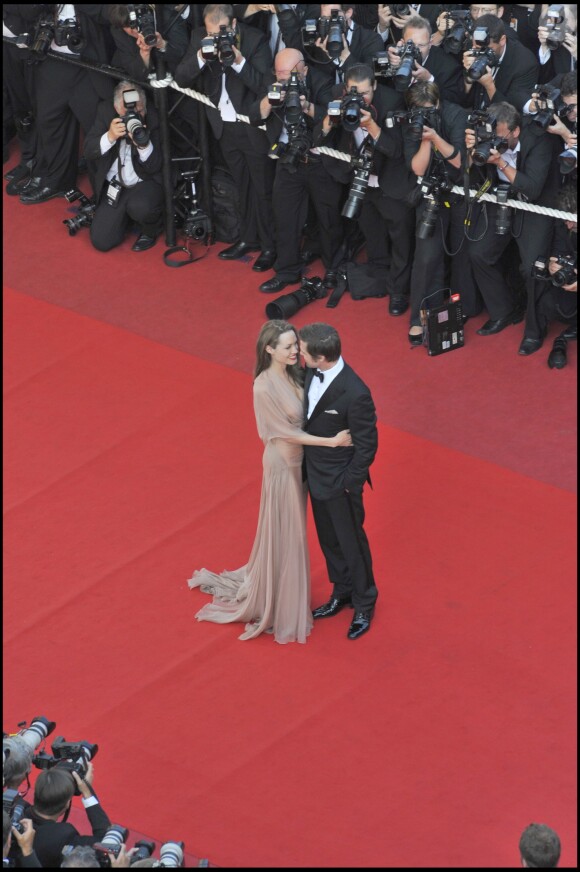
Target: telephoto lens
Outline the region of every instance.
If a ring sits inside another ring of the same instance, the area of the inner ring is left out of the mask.
[[[179,867],[183,865],[184,855],[184,842],[168,841],[163,844],[160,849],[160,862],[163,867]]]
[[[424,213],[417,229],[416,235],[418,239],[427,239],[433,236],[440,208],[438,203],[434,200],[428,202]]]
[[[20,737],[33,752],[47,736],[54,731],[57,723],[50,721],[44,717],[34,717],[29,727],[21,732]]]

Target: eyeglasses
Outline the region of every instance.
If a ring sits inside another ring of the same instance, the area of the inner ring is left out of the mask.
[[[494,14],[499,8],[497,5],[481,6],[476,6],[470,5],[470,11],[472,15]]]

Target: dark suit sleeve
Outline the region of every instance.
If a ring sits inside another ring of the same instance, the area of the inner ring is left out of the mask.
[[[491,103],[508,102],[521,112],[533,91],[538,79],[538,64],[533,54],[523,46],[517,44],[517,48],[511,61],[515,66],[514,76],[506,84],[504,92],[499,73],[497,78],[499,81],[496,85],[497,89]],[[510,47],[515,48],[514,43],[509,43]]]
[[[104,133],[106,133],[115,114],[114,108],[111,102],[102,101],[98,107],[95,121],[90,131],[86,136],[84,146],[84,154],[87,159],[94,160],[101,157],[100,141]]]
[[[174,77],[177,84],[181,87],[189,87],[200,75],[207,66],[207,64],[202,68],[200,68],[197,53],[201,43],[201,39],[205,34],[205,29],[198,29],[192,32],[189,45],[184,56],[177,66],[175,72]]]
[[[263,94],[265,88],[272,78],[272,54],[266,37],[255,29],[252,34],[253,40],[246,46],[244,38],[239,48],[246,60],[239,74],[233,71],[233,75],[238,75],[246,87],[256,95]],[[248,52],[246,56],[244,49]]]
[[[552,150],[551,135],[542,131],[527,156],[521,170],[517,171],[512,185],[512,189],[525,195],[530,202],[535,202],[539,197],[547,180],[551,168]]]
[[[348,69],[356,64],[363,63],[373,66],[373,57],[379,52],[385,51],[383,41],[378,33],[365,30],[364,28],[358,27],[355,31],[356,36],[358,33],[357,45],[351,47],[351,52],[342,66],[345,78],[346,78]]]
[[[369,468],[375,457],[378,445],[377,421],[375,407],[370,393],[364,392],[359,395],[350,406],[347,413],[348,429],[350,429],[354,448],[354,453],[344,475],[344,485],[345,489],[354,491],[362,489],[369,473]]]

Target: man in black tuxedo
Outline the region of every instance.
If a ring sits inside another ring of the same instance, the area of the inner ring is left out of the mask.
[[[205,106],[209,123],[240,193],[241,239],[219,253],[218,257],[229,260],[241,258],[249,251],[262,251],[252,268],[258,271],[270,269],[276,258],[273,217],[271,200],[274,171],[274,164],[268,157],[269,143],[264,132],[244,122],[236,122],[236,114],[249,115],[249,111],[257,96],[262,94],[272,75],[272,55],[265,34],[233,17],[233,7],[226,4],[209,4],[204,10],[205,27],[193,29],[189,47],[175,74],[175,80],[181,87],[189,87],[202,92],[211,99],[213,106]],[[232,58],[226,58],[221,49],[215,58],[201,52],[203,38],[220,36],[220,32],[233,35]]]
[[[146,96],[141,86],[123,80],[115,88],[113,102],[104,101],[98,108],[96,120],[86,139],[85,156],[96,163],[95,194],[97,206],[90,229],[92,245],[100,251],[107,251],[122,243],[131,220],[139,225],[141,234],[133,246],[133,251],[143,251],[154,246],[160,229],[163,198],[161,182],[162,154],[160,144],[158,118],[154,105],[147,109]],[[141,136],[137,133],[129,134],[123,117],[127,115],[126,100],[131,100],[138,97],[135,110],[142,118]]]
[[[559,26],[565,30],[564,40],[555,48],[550,48],[548,44],[549,30],[546,26],[546,19],[542,17],[537,33],[540,46],[538,52],[540,64],[540,71],[538,79],[538,83],[542,84],[549,81],[556,76],[576,70],[577,66],[577,6],[566,4],[564,8],[564,20]]]
[[[349,639],[356,639],[369,630],[378,593],[373,574],[371,553],[364,527],[363,487],[367,480],[370,484],[369,468],[375,458],[378,442],[376,411],[369,389],[342,358],[340,336],[331,325],[316,322],[300,329],[300,349],[307,367],[304,395],[305,399],[305,431],[316,436],[331,436],[343,429],[350,429],[354,446],[325,453],[314,447],[304,447],[305,470],[319,542],[327,563],[329,578],[334,587],[330,601],[312,611],[315,619],[334,615],[347,606],[354,606],[354,617],[347,634]]]

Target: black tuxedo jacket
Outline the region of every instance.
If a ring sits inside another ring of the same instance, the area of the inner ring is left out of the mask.
[[[157,30],[166,39],[167,44],[164,56],[168,70],[173,73],[187,50],[189,42],[189,32],[186,22],[180,16],[175,19],[175,12],[173,6],[165,4],[158,4],[155,9]],[[112,27],[111,31],[115,46],[112,65],[127,71],[130,79],[146,82],[148,74],[156,69],[153,57],[149,69],[143,62],[136,40],[122,29]]]
[[[464,81],[462,69],[456,58],[447,53],[441,46],[432,46],[424,66],[434,77],[435,83],[438,87],[441,99],[461,104],[464,98]]]
[[[85,141],[84,153],[87,160],[97,160],[95,179],[95,188],[97,203],[100,201],[106,176],[113,163],[117,160],[121,139],[102,156],[100,149],[100,141],[102,136],[109,128],[111,121],[118,116],[110,100],[101,102],[98,107],[96,119]],[[139,151],[132,143],[131,152],[132,162],[136,173],[142,180],[153,180],[161,183],[162,155],[160,142],[158,116],[154,106],[148,105],[145,122],[150,133],[153,150],[152,154],[143,163],[139,158]]]
[[[318,121],[326,115],[328,103],[332,98],[332,88],[327,79],[315,70],[309,69],[306,78],[307,99],[314,105],[314,119],[304,113],[305,123],[309,129],[313,130]],[[267,138],[270,146],[278,142],[284,126],[284,107],[274,109],[265,120],[260,117],[260,101],[267,95],[270,85],[268,85],[253,103],[248,114],[252,125],[265,125]],[[270,78],[275,82],[275,75]]]
[[[539,64],[533,54],[516,39],[507,39],[505,54],[494,80],[497,89],[491,103],[508,102],[521,112],[525,104],[529,99],[538,80]],[[468,94],[464,98],[463,105],[480,109],[484,100],[485,106],[490,104],[484,87],[479,83],[475,83]]]
[[[555,76],[569,72],[577,68],[577,63],[572,57],[569,51],[561,45],[556,51],[552,51],[549,59],[546,63],[540,66],[537,83],[543,84],[550,81]]]
[[[80,835],[72,824],[47,820],[38,816],[32,810],[31,817],[36,834],[34,842],[34,848],[43,868],[59,868],[62,860],[62,849],[67,845],[91,845],[103,838],[111,822],[99,803],[86,809],[87,816],[91,825],[92,835]]]
[[[306,416],[308,409],[308,392],[313,376],[313,369],[307,369],[304,392],[305,400],[305,419],[304,430],[313,435],[330,438],[345,429],[350,429],[354,446],[334,449],[311,446],[304,446],[305,467],[309,490],[312,497],[321,500],[327,500],[343,495],[346,488],[352,492],[362,492],[365,481],[370,483],[369,468],[374,459],[378,444],[377,422],[375,408],[369,389],[350,367],[346,365],[323,394],[308,420]]]
[[[189,46],[184,57],[175,70],[175,81],[182,87],[190,87],[205,94],[217,108],[222,92],[222,73],[225,72],[227,92],[234,108],[238,114],[248,115],[257,96],[264,94],[266,86],[272,79],[273,60],[266,36],[255,28],[238,22],[239,41],[239,50],[246,61],[239,74],[231,67],[223,68],[218,60],[208,62],[200,69],[197,53],[201,46],[201,41],[206,35],[206,28],[197,28],[192,32]],[[221,138],[223,131],[223,122],[219,110],[204,104],[209,122],[216,139]],[[249,128],[258,152],[266,153],[268,145],[262,131]]]

